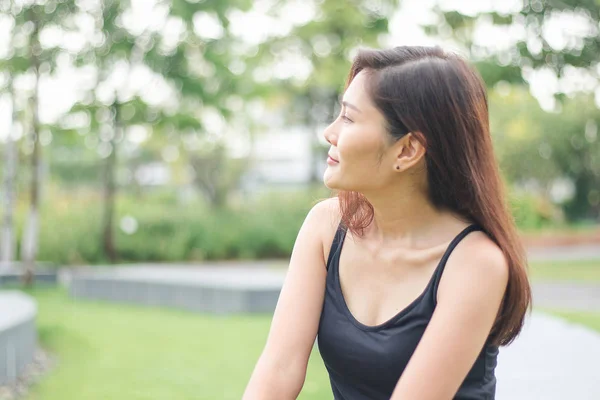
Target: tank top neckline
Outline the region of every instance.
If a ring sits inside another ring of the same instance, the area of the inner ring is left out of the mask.
[[[419,296],[417,297],[403,309],[393,316],[380,324],[374,325],[367,325],[357,320],[349,309],[346,300],[342,291],[339,272],[339,260],[346,235],[346,230],[340,225],[336,233],[337,245],[335,249],[331,249],[330,252],[335,251],[330,260],[333,267],[331,273],[333,274],[335,290],[340,301],[343,312],[351,323],[356,327],[364,331],[375,331],[382,330],[400,320],[416,307],[423,299],[437,280],[443,271],[447,259],[454,248],[462,238],[472,231],[479,230],[483,230],[479,224],[473,223],[466,227],[458,234],[451,241],[435,269],[426,286]]]

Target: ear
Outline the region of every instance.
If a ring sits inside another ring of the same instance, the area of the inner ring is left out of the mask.
[[[395,143],[393,151],[396,156],[394,164],[394,169],[397,171],[405,171],[411,168],[422,160],[426,152],[426,148],[423,145],[411,131]],[[422,138],[422,134],[418,134]]]

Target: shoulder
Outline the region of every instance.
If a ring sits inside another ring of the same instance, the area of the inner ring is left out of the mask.
[[[508,262],[501,248],[485,233],[481,231],[474,231],[466,235],[457,245],[448,258],[438,289],[438,301],[446,295],[451,296],[457,293],[462,293],[466,290],[471,293],[472,301],[483,300],[488,297],[495,298],[503,295],[507,285],[509,276],[509,267]]]
[[[502,252],[486,234],[475,230],[463,237],[450,254],[447,260],[437,294],[438,300],[432,317],[394,392],[395,398],[426,398],[430,399],[449,398],[457,391],[460,385],[467,377],[483,347],[488,341],[499,312],[508,277],[508,267]],[[433,381],[436,385],[422,384]]]
[[[337,197],[333,197],[318,201],[308,213],[305,223],[309,223],[313,227],[315,232],[318,233],[322,246],[324,260],[327,260],[330,248],[332,244],[334,236],[341,219],[341,215],[340,211],[339,202]]]
[[[339,202],[337,197],[332,197],[317,201],[311,209],[309,214],[315,214],[321,217],[325,217],[334,218],[334,220],[337,215],[339,218]]]
[[[468,272],[476,273],[479,271],[484,271],[486,275],[491,275],[496,278],[508,277],[508,262],[501,248],[485,233],[481,231],[474,231],[465,236],[458,244],[453,252],[454,256],[453,264],[455,264],[454,269],[464,269]]]
[[[323,233],[335,232],[339,223],[341,217],[338,199],[336,196],[318,201],[310,210],[307,216],[307,220],[309,220],[314,224],[320,227],[320,231]]]

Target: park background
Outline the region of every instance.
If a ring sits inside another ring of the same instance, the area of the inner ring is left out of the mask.
[[[303,218],[315,202],[332,194],[321,184],[328,147],[321,133],[339,111],[338,99],[353,55],[358,47],[390,47],[400,45],[439,45],[465,55],[478,69],[488,88],[492,137],[516,223],[529,249],[573,245],[600,246],[600,2],[593,0],[454,1],[450,0],[6,0],[0,2],[0,195],[1,205],[0,269],[17,267],[24,277],[22,290],[37,299],[39,341],[48,365],[23,396],[33,399],[126,399],[239,398],[266,338],[271,316],[244,315],[227,317],[74,301],[65,287],[45,287],[25,272],[41,267],[63,271],[120,264],[201,265],[269,260],[284,268]],[[531,262],[532,279],[542,282],[600,282],[600,256],[584,260]],[[330,398],[327,378],[318,354],[311,360],[304,398]],[[600,307],[594,310],[548,310],[600,331]]]

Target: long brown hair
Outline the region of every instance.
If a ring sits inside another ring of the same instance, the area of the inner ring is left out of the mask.
[[[356,55],[346,82],[346,88],[360,71],[368,72],[367,89],[373,102],[386,118],[389,135],[396,140],[411,132],[426,149],[425,157],[430,200],[436,208],[450,210],[479,224],[489,236],[502,250],[509,264],[509,281],[500,310],[489,338],[492,344],[506,345],[514,340],[522,328],[526,312],[531,305],[531,291],[527,274],[527,258],[506,199],[505,189],[493,149],[489,128],[489,120],[486,88],[480,76],[462,57],[435,47],[423,47],[403,46],[385,50],[361,49]],[[352,233],[360,236],[373,219],[373,207],[360,193],[341,190],[338,194],[342,216],[342,222]]]

